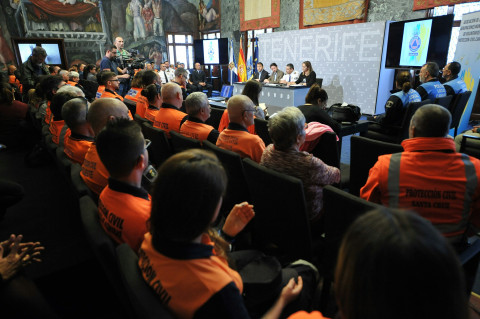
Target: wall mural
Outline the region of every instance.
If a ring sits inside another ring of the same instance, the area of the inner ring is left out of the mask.
[[[134,54],[137,58],[151,60],[157,63],[167,59],[166,33],[193,33],[195,38],[199,31],[204,32],[220,30],[220,0],[35,0],[0,0],[0,63],[15,63],[11,45],[11,37],[30,38],[63,38],[69,65],[82,62],[93,63],[98,62],[103,57],[105,45],[113,43],[113,39],[118,36],[123,38],[125,42],[125,48]]]

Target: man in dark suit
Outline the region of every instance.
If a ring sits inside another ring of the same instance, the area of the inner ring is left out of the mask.
[[[195,69],[191,74],[192,87],[193,86],[195,86],[196,90],[201,92],[205,89],[209,90],[208,91],[207,96],[210,97],[212,96],[212,90],[213,88],[211,84],[207,83],[206,82],[206,76],[205,71],[201,70],[201,66],[199,62],[195,63]]]
[[[263,63],[259,62],[257,64],[257,72],[254,73],[253,78],[253,79],[262,83],[265,82],[263,81],[269,77],[269,73],[265,70],[263,68]]]

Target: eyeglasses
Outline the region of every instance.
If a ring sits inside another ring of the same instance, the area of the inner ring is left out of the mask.
[[[145,139],[145,149],[149,149],[148,148],[151,144],[151,140],[147,139]]]
[[[118,83],[119,79],[115,79],[111,80],[108,80],[112,82],[117,81]]]

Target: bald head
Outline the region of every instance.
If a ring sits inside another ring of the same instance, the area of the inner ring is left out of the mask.
[[[128,109],[124,103],[117,99],[111,98],[103,98],[95,100],[90,106],[87,115],[87,120],[90,124],[96,136],[105,126],[108,120],[116,118],[128,118]]]
[[[179,108],[182,106],[183,98],[181,87],[178,84],[170,82],[165,84],[164,84],[161,89],[161,95],[164,102],[165,103],[173,105]]]
[[[255,110],[255,106],[251,99],[244,95],[234,95],[229,99],[227,107],[228,113],[230,120],[230,122],[240,124],[246,127],[253,124],[253,114]]]
[[[428,104],[419,108],[412,117],[409,130],[409,138],[418,137],[446,137],[449,131],[451,122],[451,116],[449,111],[445,108],[439,105],[433,104]]]

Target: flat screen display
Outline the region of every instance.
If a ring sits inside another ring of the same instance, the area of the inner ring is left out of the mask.
[[[55,43],[43,43],[42,42],[41,47],[45,49],[47,53],[47,56],[45,62],[47,64],[61,64],[61,60],[60,53],[59,45]]]
[[[198,62],[203,65],[210,64],[210,65],[227,64],[229,63],[228,48],[228,38],[220,38],[218,39],[208,39],[194,40],[194,46],[195,62]]]
[[[203,49],[204,63],[202,64],[219,64],[219,50],[218,39],[214,39],[212,40],[204,40],[203,43]]]
[[[34,43],[19,43],[18,46],[19,51],[21,59],[21,62],[24,63],[29,58],[32,53],[32,51],[36,46],[36,44]]]
[[[33,50],[37,46],[39,46],[46,50],[47,56],[44,62],[48,65],[57,65],[64,69],[66,69],[68,63],[65,52],[64,40],[60,38],[18,38],[12,37],[12,47],[13,47],[17,64],[19,65],[27,61],[31,55]]]
[[[454,15],[446,15],[437,17],[396,22],[389,23],[388,40],[385,64],[385,68],[407,68],[418,69],[427,62],[436,62],[440,68],[444,66],[447,60]]]

